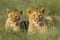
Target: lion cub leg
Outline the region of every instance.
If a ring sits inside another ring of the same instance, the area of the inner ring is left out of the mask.
[[[13,32],[17,32],[20,31],[20,26],[15,24],[14,24],[13,28]]]

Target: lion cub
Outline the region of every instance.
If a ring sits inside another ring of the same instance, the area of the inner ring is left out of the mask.
[[[6,10],[8,17],[5,24],[5,29],[7,33],[9,30],[13,30],[13,32],[16,32],[20,30],[20,25],[21,27],[20,23],[22,19],[21,16],[22,18],[23,10],[19,10],[15,9],[14,10],[10,9],[6,9]]]
[[[47,28],[45,24],[45,8],[38,9],[34,8],[29,8],[28,7],[27,12],[29,19],[29,24],[28,33],[33,33],[37,31],[40,32],[46,32],[47,30]]]

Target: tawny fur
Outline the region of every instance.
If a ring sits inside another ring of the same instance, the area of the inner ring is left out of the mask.
[[[49,16],[48,15],[45,19],[46,22],[51,23],[52,22],[52,18]]]

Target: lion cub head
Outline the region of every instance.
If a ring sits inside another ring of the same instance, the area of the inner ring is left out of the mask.
[[[29,23],[34,24],[36,24],[36,26],[39,25],[39,26],[43,25],[45,14],[45,8],[38,9],[34,8],[35,9],[32,8],[31,8],[27,9],[27,11],[29,13],[27,13],[29,17]]]
[[[22,13],[23,15],[23,10],[20,10],[20,11],[16,9],[14,10],[10,9],[6,9],[6,10],[8,17],[9,20],[15,22],[19,21],[21,18]]]

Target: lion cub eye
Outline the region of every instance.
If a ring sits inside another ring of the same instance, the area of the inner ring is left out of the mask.
[[[18,16],[15,17],[18,18]]]
[[[41,17],[41,15],[38,16]]]
[[[33,16],[35,16],[34,14]]]
[[[12,15],[9,16],[12,17]]]

